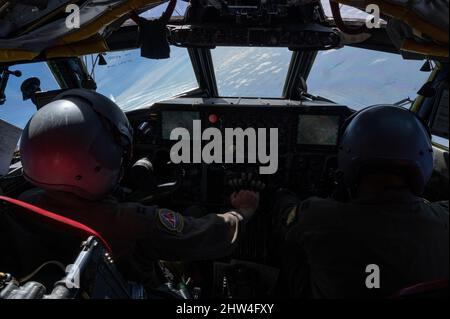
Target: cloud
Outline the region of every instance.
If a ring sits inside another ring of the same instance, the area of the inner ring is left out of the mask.
[[[388,60],[388,58],[378,58],[376,59],[369,64],[369,65],[373,65],[384,62]]]
[[[198,86],[187,51],[183,48],[171,47],[171,58],[162,60],[153,60],[140,57],[140,50],[135,50],[109,54],[107,55],[108,63],[108,67],[98,67],[96,73],[96,80],[99,92],[115,100],[118,105],[124,109],[132,109],[146,106],[158,99],[165,99],[183,92],[187,88],[193,89]]]

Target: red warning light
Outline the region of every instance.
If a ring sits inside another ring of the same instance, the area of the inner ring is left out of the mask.
[[[219,120],[219,116],[215,114],[210,114],[208,118],[209,122],[212,124],[216,124]]]

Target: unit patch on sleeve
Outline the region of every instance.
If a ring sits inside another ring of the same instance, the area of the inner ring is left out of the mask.
[[[184,225],[184,221],[183,216],[178,213],[172,211],[168,209],[159,209],[158,214],[159,221],[165,230],[167,230],[172,233],[180,233],[183,231]]]

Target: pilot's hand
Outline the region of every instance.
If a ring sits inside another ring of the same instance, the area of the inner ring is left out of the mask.
[[[259,204],[259,193],[254,191],[240,190],[242,191],[232,193],[230,199],[231,204],[246,220],[250,219],[257,209]]]
[[[266,185],[259,179],[258,175],[255,175],[251,173],[241,173],[241,177],[236,177],[228,180],[228,184],[232,189],[236,191],[243,190],[249,190],[257,192],[263,191],[265,189]]]

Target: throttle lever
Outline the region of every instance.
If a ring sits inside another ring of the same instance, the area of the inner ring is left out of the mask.
[[[238,178],[230,178],[227,183],[228,186],[235,192],[242,190],[248,190],[260,192],[264,190],[266,188],[266,184],[261,181],[258,177],[259,176],[254,177],[252,173],[241,173],[241,176]]]

